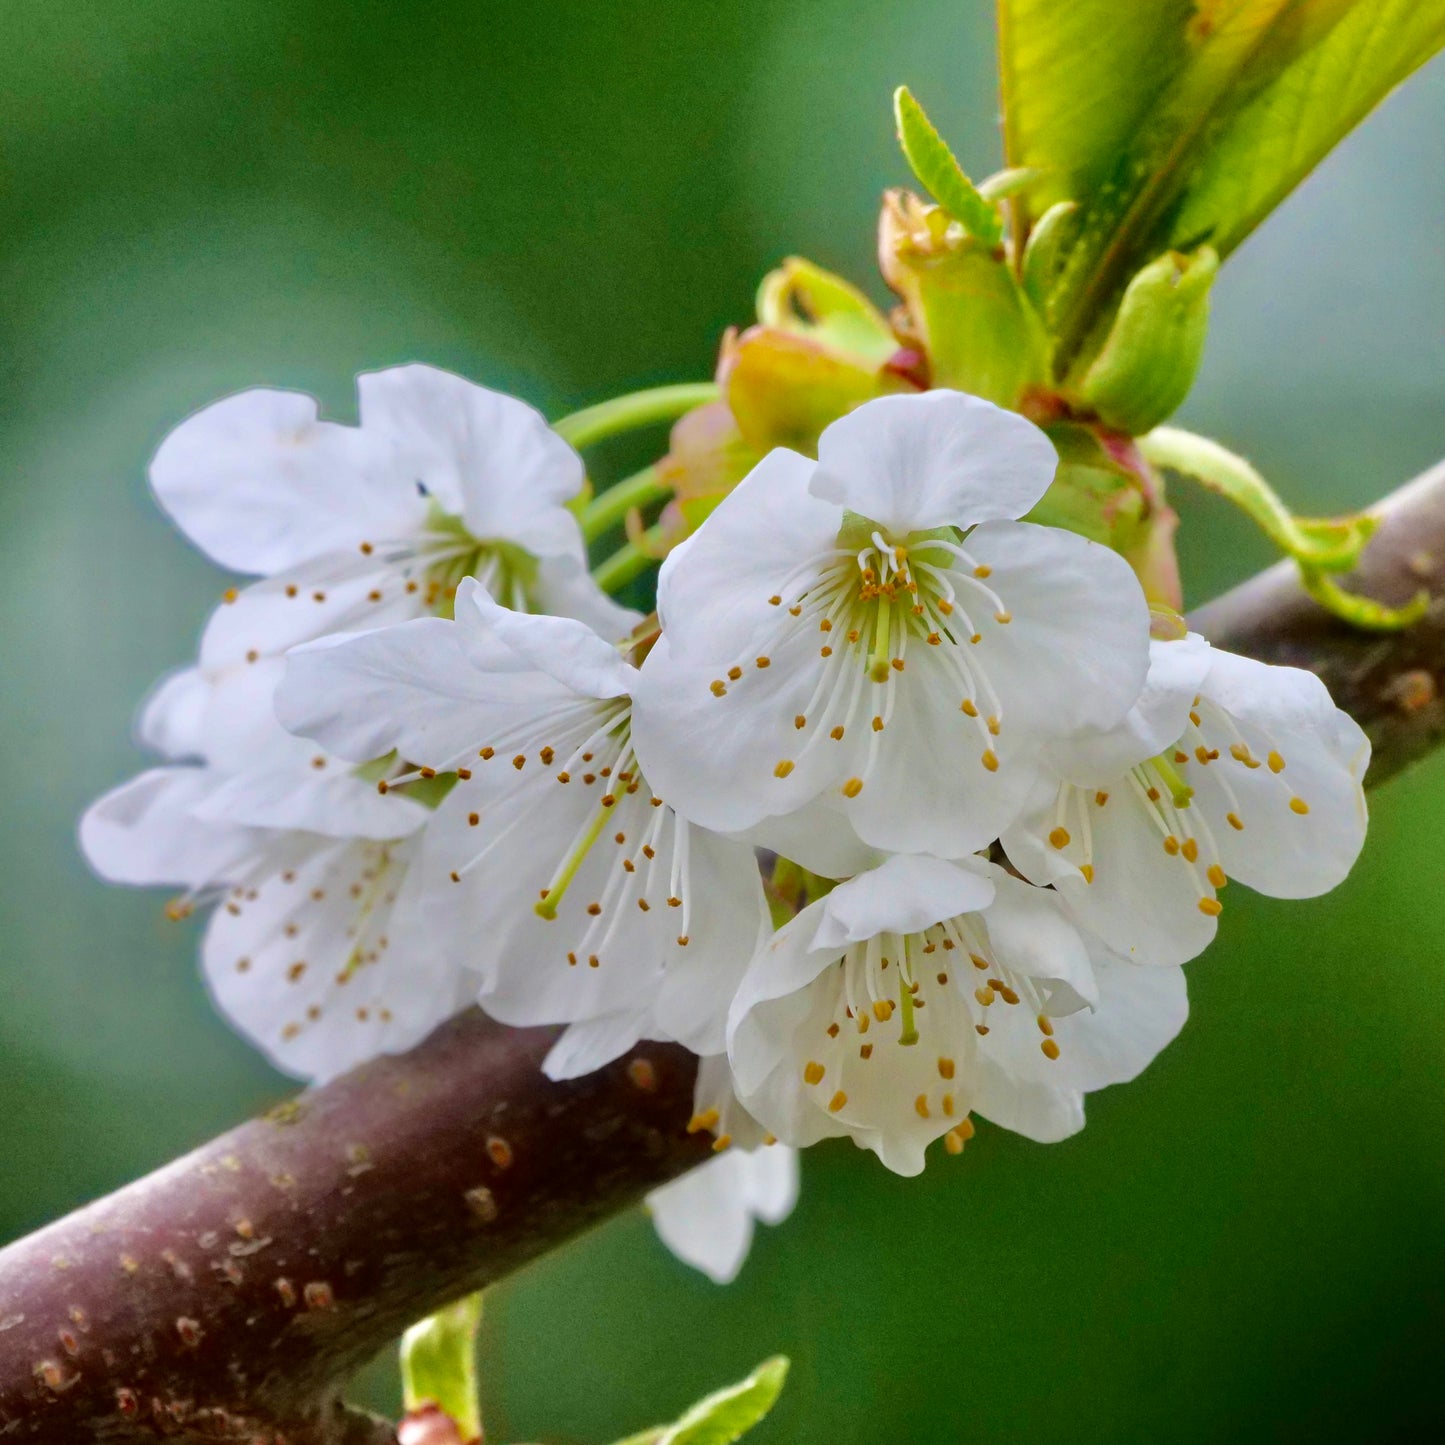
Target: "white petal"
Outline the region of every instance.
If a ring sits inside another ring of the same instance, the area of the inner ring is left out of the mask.
[[[398,794],[381,795],[374,784],[359,780],[345,763],[318,753],[313,758],[283,767],[259,766],[229,775],[194,806],[197,818],[220,826],[230,822],[279,831],[293,830],[340,838],[362,838],[383,841],[408,836],[422,826],[430,815],[425,807]]]
[[[1143,592],[1129,565],[1113,550],[1061,529],[1026,523],[998,522],[981,525],[968,537],[969,552],[992,569],[988,584],[1003,601],[1013,620],[1004,626],[982,621],[978,661],[1004,700],[1003,727],[1022,725],[1028,733],[1058,737],[1084,729],[1106,730],[1122,720],[1141,695],[1149,667],[1149,615]]]
[[[214,611],[204,631],[200,651],[201,663],[208,671],[283,655],[290,648],[334,633],[364,631],[424,616],[423,592],[410,573],[421,569],[394,566],[359,553],[331,553],[285,569],[274,576],[245,587]]]
[[[1082,1092],[1019,1079],[985,1058],[981,1065],[976,1082],[973,1107],[975,1112],[996,1124],[1040,1143],[1056,1143],[1082,1129],[1085,1122]]]
[[[632,1048],[644,1035],[649,1020],[646,1012],[622,1011],[570,1024],[545,1057],[542,1068],[547,1078],[558,1081],[582,1077],[611,1062]]]
[[[842,879],[866,871],[883,862],[888,855],[858,838],[841,805],[841,795],[822,794],[787,814],[767,818],[753,827],[731,836],[795,862],[823,878]]]
[[[162,679],[143,702],[137,724],[138,739],[143,745],[172,761],[203,757],[205,750],[205,718],[211,687],[199,668],[189,667],[176,670]]]
[[[141,886],[164,885],[197,889],[234,881],[243,875],[260,842],[256,832],[233,821],[217,823],[196,818],[194,808],[222,781],[216,773],[200,767],[170,767],[147,771],[104,795],[86,810],[79,827],[80,846],[89,864],[108,881]]]
[[[393,444],[421,483],[448,511],[460,512],[471,535],[482,541],[508,541],[540,557],[582,553],[580,530],[564,504],[580,493],[585,475],[582,461],[533,408],[513,397],[487,389],[448,372],[424,365],[410,365],[361,376],[358,380],[362,432]]]
[[[207,981],[220,1010],[283,1071],[321,1082],[375,1055],[407,1049],[471,1001],[473,981],[449,969],[432,946],[424,913],[418,912],[407,869],[415,843],[390,846],[361,842],[336,842],[325,845],[215,910],[202,953]]]
[[[661,1033],[701,1055],[721,1055],[726,1047],[726,1024],[729,1006],[751,958],[773,929],[753,848],[685,824],[689,867],[689,909],[685,926],[678,918],[679,910],[669,909],[675,936],[685,927],[690,941],[685,949],[668,950],[669,961],[654,1005],[654,1021]]]
[[[526,614],[503,607],[472,579],[466,580],[457,594],[457,621],[482,636],[489,633],[499,639],[526,663],[582,696],[597,698],[612,698],[629,694],[639,673],[624,660],[615,646],[582,622],[568,618]]]
[[[585,560],[569,555],[540,558],[534,591],[538,610],[556,616],[578,619],[606,640],[620,642],[629,638],[642,619],[642,614],[613,600],[593,580],[585,565]]]
[[[980,860],[947,862],[931,857],[896,855],[880,866],[837,886],[821,900],[821,913],[811,944],[811,949],[840,951],[848,945],[887,932],[910,933],[923,931],[937,922],[987,907],[995,897],[995,878],[1005,878],[1001,870],[992,870]]]
[[[1112,785],[1130,769],[1177,743],[1187,726],[1189,710],[1210,666],[1210,648],[1203,638],[1193,633],[1174,641],[1151,640],[1149,669],[1143,692],[1123,720],[1110,730],[1081,732],[1049,744],[1044,751],[1051,767],[1059,776],[1079,786],[1098,789]]]
[[[531,669],[502,641],[445,619],[425,618],[359,636],[326,638],[290,652],[276,702],[278,717],[294,731],[353,761],[363,762],[397,750],[411,763],[446,768],[514,728],[519,715],[573,702],[571,691]]]
[[[1088,808],[1093,883],[1086,882],[1077,865],[1082,859],[1082,830],[1075,810],[1068,813],[1070,844],[1061,851],[1048,842],[1057,817],[1055,785],[1043,784],[1018,822],[1003,832],[1002,841],[1010,861],[1031,883],[1054,887],[1065,900],[1071,915],[1125,958],[1141,964],[1177,965],[1200,954],[1215,937],[1218,919],[1198,909],[1200,898],[1212,898],[1215,891],[1201,869],[1193,869],[1181,852],[1165,852],[1163,831],[1127,776],[1105,789],[1076,794],[1071,806]]]
[[[918,395],[889,396],[867,402],[824,429],[819,442],[819,466],[812,483],[813,493],[880,524],[898,539],[912,531],[1020,517],[1036,503],[1052,481],[1057,464],[1055,449],[1043,432],[1022,417],[968,394],[939,389]]]
[[[315,400],[299,393],[256,389],[214,403],[183,422],[164,440],[150,468],[151,483],[162,506],[188,536],[221,565],[242,572],[270,574],[328,552],[354,553],[361,542],[409,537],[420,527],[427,508],[410,478],[392,469],[388,453],[355,428],[319,421]]]
[[[1237,732],[1258,762],[1276,752],[1285,766],[1277,773],[1272,764],[1249,768],[1228,753],[1231,738],[1205,708],[1203,735],[1222,756],[1204,767],[1192,761],[1187,768],[1187,779],[1196,792],[1196,804],[1210,820],[1225,872],[1261,892],[1283,898],[1312,897],[1336,887],[1347,875],[1363,845],[1368,813],[1361,783],[1371,755],[1368,739],[1352,718],[1334,706],[1321,680],[1299,669],[1271,666],[1215,650],[1203,697],[1230,715]],[[1221,821],[1231,810],[1245,825],[1241,831]]]
[[[1183,968],[1132,964],[1107,957],[1097,947],[1094,951],[1094,971],[1099,982],[1099,1001],[1096,1011],[1078,1013],[1054,1021],[1055,1037],[1060,1046],[1060,1083],[1087,1091],[1134,1079],[1180,1033],[1189,1013]]]
[[[997,892],[984,920],[997,958],[1011,971],[1038,980],[1064,985],[1072,997],[1069,1008],[1098,1001],[1098,988],[1091,965],[1089,950],[1077,931],[1067,920],[1053,892],[1033,887],[1008,875],[1003,869],[992,868]]]
[[[659,1237],[678,1258],[704,1273],[719,1285],[729,1283],[737,1276],[750,1247],[755,1216],[775,1225],[790,1213],[797,1197],[797,1155],[791,1150],[778,1146],[749,1151],[732,1148],[646,1197]]]
[[[811,495],[807,486],[816,464],[793,452],[775,448],[728,495],[697,532],[669,555],[658,576],[658,612],[671,645],[683,659],[696,652],[704,661],[743,654],[760,625],[767,626],[773,611],[768,598],[778,595],[796,569],[811,557],[831,553],[842,518],[840,509]]]

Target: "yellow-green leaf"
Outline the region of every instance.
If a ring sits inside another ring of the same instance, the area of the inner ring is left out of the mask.
[[[1029,225],[1025,204],[1037,211],[1065,198],[1080,202],[1079,232],[1056,284],[1050,309],[1060,332],[1059,362],[1067,364],[1099,330],[1129,279],[1152,255],[1209,243],[1223,257],[1392,89],[1445,43],[1445,0],[1112,0],[998,0],[1008,165],[1035,167],[1042,178],[1013,204],[1021,232]]]
[[[899,87],[895,94],[895,113],[900,143],[907,159],[917,178],[943,209],[961,223],[967,232],[986,246],[996,246],[1002,235],[1002,220],[996,208],[981,195],[907,87]]]
[[[657,1427],[621,1441],[617,1445],[732,1445],[768,1415],[783,1388],[789,1364],[785,1357],[775,1356],[764,1362],[743,1381],[718,1391],[691,1407],[684,1416],[671,1426]]]

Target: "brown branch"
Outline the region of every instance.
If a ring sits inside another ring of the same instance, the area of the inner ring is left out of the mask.
[[[394,1438],[391,1427],[339,1407],[337,1393],[351,1374],[415,1319],[557,1245],[705,1157],[707,1137],[686,1135],[695,1065],[681,1049],[654,1045],[580,1082],[551,1085],[538,1071],[551,1031],[501,1029],[471,1011],[406,1056],[377,1062],[225,1135],[194,1154],[0,1252],[0,1441],[226,1440],[291,1445],[379,1445]],[[1370,732],[1377,748],[1370,781],[1383,779],[1436,745],[1445,729],[1439,685],[1445,670],[1445,625],[1435,613],[1405,635],[1362,634],[1326,616],[1301,594],[1290,566],[1272,569],[1202,610],[1193,621],[1217,643],[1264,659],[1311,667]],[[1403,603],[1422,585],[1445,592],[1445,468],[1441,466],[1383,503],[1384,524],[1353,586],[1389,604]]]
[[[352,1374],[411,1323],[448,1300],[480,1287],[605,1218],[706,1156],[710,1135],[687,1136],[695,1065],[685,1050],[660,1044],[575,1083],[549,1084],[538,1068],[555,1031],[503,1029],[470,1010],[406,1056],[378,1060],[222,1136],[194,1153],[0,1252],[0,1441],[224,1440],[292,1445],[373,1445],[394,1439],[391,1428],[336,1406],[337,1391]]]

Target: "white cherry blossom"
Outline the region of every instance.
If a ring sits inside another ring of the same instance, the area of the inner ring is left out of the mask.
[[[351,638],[330,639],[293,651],[277,704],[282,720],[293,729],[356,761],[395,752],[423,776],[449,774],[458,780],[429,822],[421,847],[432,948],[459,968],[477,971],[482,1005],[503,1023],[572,1025],[546,1063],[554,1078],[585,1072],[618,1055],[641,1037],[676,1039],[699,1053],[721,1052],[727,1002],[769,919],[752,848],[688,824],[654,793],[632,750],[631,694],[638,672],[615,647],[575,620],[524,615],[499,606],[480,585],[468,581],[458,591],[455,620],[424,619]]]
[[[1368,821],[1362,783],[1371,749],[1360,727],[1333,704],[1323,683],[1311,673],[1231,655],[1192,633],[1184,639],[1152,642],[1150,678],[1139,704],[1121,726],[1050,745],[1045,756],[1052,776],[1039,784],[1020,818],[1004,831],[1002,840],[1011,862],[1034,883],[1054,886],[1075,918],[1125,956],[1148,963],[1177,964],[1195,956],[1213,940],[1222,906],[1219,894],[1230,878],[1276,898],[1304,898],[1324,893],[1343,881],[1362,847]]]
[[[214,403],[183,422],[164,440],[151,466],[151,483],[163,507],[190,538],[223,567],[265,579],[226,596],[230,605],[217,611],[202,640],[201,664],[209,669],[283,653],[292,645],[331,633],[362,630],[446,610],[462,577],[473,576],[509,606],[579,616],[610,636],[625,636],[637,618],[608,599],[590,579],[579,525],[567,506],[584,484],[583,462],[531,406],[436,368],[411,364],[358,378],[360,426],[320,420],[314,398],[289,391],[253,389]]]
[[[784,449],[771,452],[663,566],[658,591],[664,639],[645,662],[635,726],[642,765],[675,806],[701,825],[773,843],[766,820],[804,814],[785,834],[791,856],[816,871],[842,873],[838,836],[851,833],[874,848],[960,857],[990,843],[1019,810],[1038,776],[1042,743],[1081,729],[1112,727],[1135,703],[1147,670],[1149,618],[1141,589],[1122,557],[1073,533],[1016,521],[1048,488],[1057,462],[1050,442],[1026,420],[970,396],[943,390],[869,402],[823,431],[817,464]]]
[[[978,858],[953,862],[902,854],[832,890],[783,927],[754,957],[731,1008],[727,1043],[736,1089],[747,1110],[780,1140],[801,1147],[831,1135],[850,1135],[899,1174],[920,1172],[927,1144],[943,1135],[956,1151],[972,1133],[971,1113],[1041,1141],[1055,1141],[1083,1127],[1083,1093],[1136,1076],[1182,1026],[1187,1010],[1182,970],[1124,963],[1070,923],[1052,892],[1032,887]]]
[[[756,1221],[776,1226],[790,1215],[799,1194],[798,1152],[767,1135],[736,1100],[725,1055],[700,1059],[691,1132],[710,1130],[716,1135],[717,1156],[647,1196],[646,1203],[660,1238],[676,1256],[719,1284],[729,1283],[737,1276],[750,1249]]]
[[[471,983],[448,971],[432,952],[410,866],[428,810],[403,796],[382,796],[344,763],[279,728],[270,705],[282,663],[270,660],[207,673],[187,669],[165,682],[142,713],[140,738],[173,761],[134,777],[93,804],[81,821],[81,845],[92,866],[111,881],[186,890],[170,911],[180,917],[198,905],[214,904],[202,947],[203,971],[220,1011],[283,1072],[322,1081],[380,1053],[406,1050],[470,1001]]]

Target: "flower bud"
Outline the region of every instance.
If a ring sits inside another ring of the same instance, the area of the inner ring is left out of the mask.
[[[1027,388],[1047,382],[1049,343],[1044,326],[1019,285],[1001,247],[987,245],[969,234],[944,211],[902,190],[886,194],[880,221],[880,263],[885,279],[903,300],[910,332],[926,354],[931,385],[959,389],[1014,409]]]
[[[1218,254],[1206,244],[1191,253],[1166,252],[1139,271],[1128,286],[1107,337],[1077,387],[1078,396],[1109,426],[1132,436],[1140,436],[1168,418],[1185,399],[1193,383],[1202,355],[1207,331],[1210,289],[1218,268]]]

